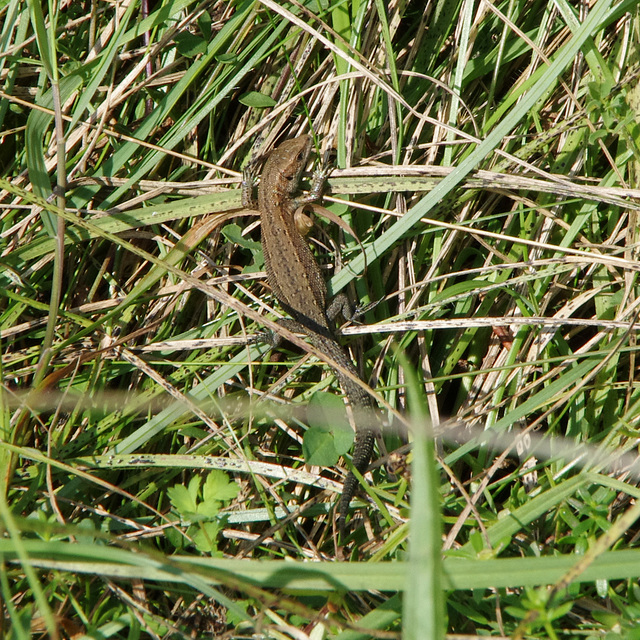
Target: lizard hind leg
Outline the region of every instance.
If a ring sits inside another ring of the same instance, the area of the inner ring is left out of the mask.
[[[341,314],[346,321],[353,322],[370,311],[383,301],[384,298],[353,307],[345,293],[339,293],[332,301],[327,310],[327,316],[330,321],[333,321]]]
[[[346,294],[340,293],[333,298],[326,311],[329,321],[334,322],[340,314],[346,321],[350,321],[354,318],[353,308]]]

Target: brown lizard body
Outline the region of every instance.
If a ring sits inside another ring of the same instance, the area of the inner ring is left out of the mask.
[[[354,365],[334,336],[330,323],[343,305],[341,300],[327,308],[327,289],[318,265],[305,239],[296,226],[295,215],[299,205],[319,199],[320,186],[309,197],[298,200],[293,198],[311,150],[311,138],[305,135],[284,142],[270,154],[264,166],[259,187],[258,207],[261,219],[262,244],[268,283],[277,299],[298,325],[297,330],[307,335],[314,346],[345,370],[359,377]],[[375,439],[373,404],[371,397],[360,385],[338,368],[333,368],[358,421],[352,464],[363,475],[372,455]],[[353,473],[348,473],[338,507],[338,525],[340,533],[344,532],[347,512],[358,483]],[[361,425],[364,417],[366,424]]]

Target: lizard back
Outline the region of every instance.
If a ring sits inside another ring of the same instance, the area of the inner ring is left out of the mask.
[[[268,282],[274,294],[284,308],[300,326],[300,330],[308,336],[314,346],[327,355],[343,369],[333,368],[354,412],[357,425],[352,463],[359,473],[364,473],[370,461],[375,441],[373,402],[370,396],[351,376],[360,377],[347,354],[334,337],[327,314],[327,289],[319,267],[305,239],[297,229],[294,218],[300,204],[293,197],[311,151],[311,137],[301,136],[284,142],[271,153],[264,166],[260,182],[258,203],[261,220],[262,243]],[[359,483],[353,473],[348,473],[338,507],[338,525],[340,533],[344,533],[348,508]]]

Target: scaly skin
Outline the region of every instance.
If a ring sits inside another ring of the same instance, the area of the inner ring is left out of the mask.
[[[330,322],[335,316],[327,307],[327,292],[325,283],[317,263],[305,239],[296,226],[295,213],[300,205],[319,198],[320,187],[309,197],[299,200],[293,198],[311,150],[311,138],[305,135],[284,142],[271,153],[263,168],[258,195],[258,207],[261,219],[262,241],[267,279],[276,298],[299,326],[300,331],[308,336],[314,346],[345,370],[358,378],[358,374],[350,359],[335,338]],[[375,440],[375,419],[373,402],[369,394],[341,369],[333,368],[353,410],[357,425],[352,464],[362,475],[366,470],[373,452]],[[349,506],[358,485],[356,477],[350,472],[346,478],[338,506],[338,528],[342,538],[344,533]]]

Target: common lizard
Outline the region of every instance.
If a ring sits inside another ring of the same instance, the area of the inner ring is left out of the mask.
[[[294,198],[302,173],[306,166],[312,146],[311,136],[304,135],[284,142],[270,154],[264,165],[258,191],[258,209],[260,214],[262,242],[267,280],[275,296],[294,321],[288,328],[307,335],[313,345],[341,368],[334,367],[335,373],[346,395],[356,421],[356,431],[352,462],[354,468],[361,474],[365,473],[373,451],[376,431],[372,397],[343,370],[358,378],[355,366],[336,339],[331,324],[339,311],[344,309],[344,295],[327,307],[327,289],[319,267],[306,241],[296,224],[296,213],[302,205],[319,199],[325,174],[321,174],[312,192],[304,198]],[[338,531],[343,538],[349,506],[359,482],[352,471],[348,473],[338,505]],[[249,206],[249,190],[245,187],[244,194],[245,206]]]

